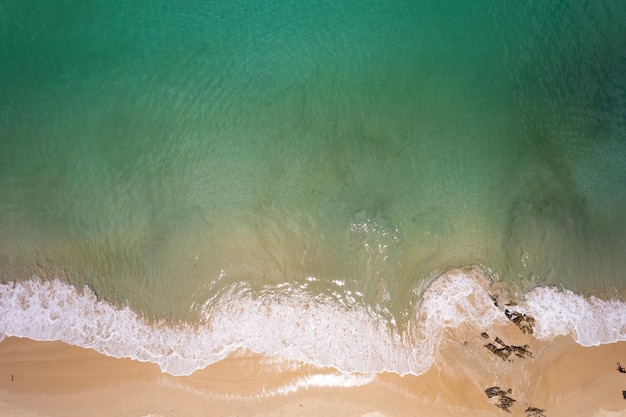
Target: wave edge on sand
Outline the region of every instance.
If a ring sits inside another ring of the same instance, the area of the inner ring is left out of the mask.
[[[465,323],[484,329],[508,322],[512,315],[532,317],[534,336],[542,341],[569,334],[579,345],[592,346],[626,340],[626,304],[620,301],[584,297],[570,291],[547,287],[538,287],[526,294],[518,303],[505,306],[499,305],[490,291],[488,280],[476,269],[466,270],[455,269],[447,272],[433,282],[425,292],[406,329],[401,330],[368,307],[357,303],[339,305],[333,298],[313,295],[297,289],[254,296],[244,288],[230,288],[204,309],[204,318],[201,323],[172,323],[149,321],[128,307],[118,307],[97,298],[88,287],[81,290],[59,280],[45,280],[35,277],[26,281],[0,284],[0,337],[15,336],[44,341],[62,341],[69,344],[92,349],[109,356],[155,363],[164,372],[174,375],[188,375],[222,359],[240,348],[324,367],[332,367],[342,372],[367,374],[389,372],[401,375],[425,373],[433,363],[446,329],[454,329]]]

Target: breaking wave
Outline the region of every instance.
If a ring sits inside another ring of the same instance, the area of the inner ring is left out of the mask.
[[[314,296],[300,289],[292,288],[254,294],[243,285],[235,286],[204,305],[202,320],[198,323],[170,323],[148,320],[128,307],[118,307],[97,298],[89,288],[78,289],[59,280],[43,280],[36,277],[24,282],[11,282],[0,285],[0,340],[6,336],[24,337],[36,340],[57,341],[92,349],[109,356],[155,363],[165,372],[174,375],[187,375],[223,359],[232,352],[241,348],[325,367],[333,367],[342,372],[368,374],[382,372],[419,375],[427,371],[432,364],[446,328],[454,328],[466,322],[483,329],[508,322],[507,315],[492,300],[488,281],[477,271],[451,270],[435,280],[425,292],[406,329],[401,330],[372,309],[358,303],[342,304],[327,296]],[[528,293],[515,305],[507,309],[535,318],[534,336],[545,340],[561,335],[569,335],[579,344],[587,346],[626,340],[626,302],[584,297],[569,291],[540,286]]]

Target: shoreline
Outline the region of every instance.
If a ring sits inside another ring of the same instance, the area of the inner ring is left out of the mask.
[[[8,337],[0,343],[0,416],[119,416],[123,417],[206,416],[305,416],[312,415],[373,417],[493,416],[499,415],[561,417],[569,416],[626,417],[626,401],[621,394],[626,388],[626,375],[617,371],[616,362],[626,363],[626,342],[590,347],[577,346],[569,337],[561,336],[547,343],[539,341],[509,325],[490,330],[490,337],[515,343],[527,342],[534,356],[504,360],[485,348],[486,336],[467,326],[456,329],[445,338],[435,363],[424,375],[403,377],[387,373],[359,377],[340,374],[332,369],[323,369],[296,362],[285,362],[245,351],[238,351],[221,361],[185,377],[176,377],[161,372],[157,365],[126,359],[111,358],[93,351],[57,342],[44,342]],[[506,395],[513,399],[509,414],[497,406]],[[489,397],[484,390],[494,387],[510,393]]]

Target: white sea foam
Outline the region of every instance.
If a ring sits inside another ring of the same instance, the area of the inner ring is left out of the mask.
[[[559,335],[570,335],[579,344],[585,346],[592,346],[626,340],[626,303],[613,300],[604,300],[594,297],[587,298],[568,290],[560,290],[549,287],[539,287],[526,294],[524,302],[519,306],[522,312],[536,319],[535,336],[541,339],[549,339]]]
[[[0,284],[0,340],[5,336],[27,337],[36,340],[57,340],[92,349],[112,357],[126,357],[158,364],[163,371],[175,375],[186,375],[224,358],[236,349],[242,348],[326,367],[333,367],[345,373],[369,374],[386,371],[402,374],[421,374],[430,367],[446,328],[456,327],[467,321],[481,328],[507,321],[505,314],[494,305],[487,290],[488,282],[479,273],[456,270],[444,274],[427,289],[406,331],[400,331],[390,322],[365,305],[327,296],[314,296],[296,286],[267,289],[255,296],[242,284],[231,288],[203,307],[204,320],[200,323],[176,325],[148,322],[129,308],[119,308],[98,299],[87,287],[80,292],[74,287],[58,280],[46,281],[35,278],[25,282]],[[536,319],[535,336],[545,339],[568,333],[583,346],[626,340],[626,304],[615,301],[605,301],[551,288],[537,288],[526,295],[525,300],[514,308]],[[312,385],[323,382],[310,380],[299,383]]]

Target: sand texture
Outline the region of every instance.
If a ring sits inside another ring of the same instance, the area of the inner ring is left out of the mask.
[[[0,343],[0,416],[118,416],[122,417],[201,416],[353,416],[373,417],[502,416],[552,417],[591,416],[626,417],[626,401],[621,394],[626,388],[626,374],[617,371],[617,362],[626,363],[626,342],[587,348],[576,345],[568,337],[561,337],[548,344],[508,328],[496,329],[482,335],[473,329],[460,328],[443,343],[436,363],[425,375],[400,377],[394,374],[364,375],[355,379],[332,370],[291,362],[282,362],[243,350],[188,377],[175,377],[162,373],[156,365],[125,359],[110,358],[91,350],[70,346],[60,342],[41,342],[9,337]],[[511,355],[504,360],[485,345],[499,342],[510,346],[527,345],[528,354]],[[343,378],[357,387],[325,386],[313,381],[331,381]]]

